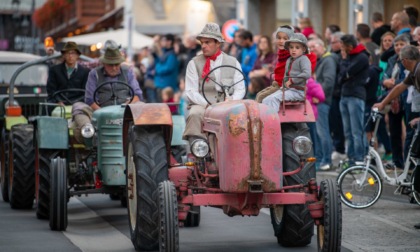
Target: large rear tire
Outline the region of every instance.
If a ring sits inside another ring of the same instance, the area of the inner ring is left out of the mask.
[[[342,226],[342,210],[341,205],[340,198],[336,182],[330,179],[328,179],[321,182],[320,187],[320,201],[324,203],[324,215],[320,225],[317,226],[318,247],[318,251],[327,252],[341,251]]]
[[[159,184],[159,196],[160,236],[159,243],[160,251],[171,252],[179,252],[179,235],[177,199],[176,191],[175,187],[173,183],[169,181],[164,181]]]
[[[129,129],[129,142],[127,158],[127,190],[129,222],[131,238],[133,244],[136,250],[142,250],[147,251],[159,249],[159,224],[158,199],[159,192],[158,187],[159,183],[168,179],[168,164],[166,148],[162,131],[160,127],[131,126]]]
[[[36,209],[36,215],[38,219],[49,219],[50,209],[50,184],[51,160],[57,157],[58,151],[44,149],[40,149],[36,149],[37,154],[36,167],[37,170],[36,175],[36,201],[35,205]]]
[[[30,209],[33,207],[35,192],[35,155],[33,141],[33,125],[25,124],[12,126],[10,139],[11,154],[9,174],[9,196],[10,206],[14,209]]]
[[[0,181],[1,185],[1,191],[2,197],[5,202],[9,202],[9,195],[8,191],[9,183],[9,142],[8,137],[9,139],[9,133],[3,127],[1,138],[1,161],[0,159],[1,165],[1,177]]]
[[[179,163],[182,163],[182,157],[187,155],[186,147],[182,145],[178,146],[172,146],[171,149],[171,153],[176,161]]]
[[[311,216],[306,204],[295,204],[276,207],[271,209],[271,219],[275,235],[277,237],[278,243],[286,247],[302,247],[311,243],[311,239],[314,233],[314,221]],[[305,123],[289,123],[281,125],[282,129],[283,149],[283,171],[290,171],[294,170],[300,166],[300,158],[293,150],[293,140],[298,136],[305,136],[310,138],[309,130]],[[307,184],[310,179],[316,177],[314,163],[306,163],[302,171],[297,174],[290,176],[284,177],[284,185],[288,185]],[[297,191],[300,189],[293,189],[288,192]],[[312,150],[311,152],[308,156],[312,155]]]
[[[68,222],[67,209],[67,202],[68,198],[67,187],[67,176],[66,159],[58,157],[51,160],[51,180],[50,203],[50,212],[49,221],[50,229],[57,231],[62,231],[66,230]]]

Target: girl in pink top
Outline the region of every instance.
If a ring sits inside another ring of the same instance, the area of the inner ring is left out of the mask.
[[[317,105],[317,104],[321,103],[325,101],[325,95],[321,85],[315,81],[313,77],[311,77],[307,82],[306,87],[307,91],[306,92],[306,98],[310,103],[312,107],[315,118],[316,120],[318,116]],[[318,136],[316,128],[316,123],[314,122],[310,122],[312,123],[307,123],[309,128],[311,137],[312,139],[314,152],[317,159],[316,164],[316,169],[318,172],[320,166],[321,156]]]

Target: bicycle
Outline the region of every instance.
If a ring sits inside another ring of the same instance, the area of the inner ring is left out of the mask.
[[[377,202],[381,195],[383,187],[383,183],[397,187],[393,195],[412,195],[411,200],[420,205],[420,194],[414,190],[414,176],[410,177],[409,170],[411,165],[417,166],[419,160],[410,155],[405,161],[404,168],[401,174],[397,174],[397,170],[394,165],[394,176],[389,176],[381,160],[379,153],[375,150],[374,145],[380,120],[382,117],[377,108],[373,108],[370,119],[375,123],[373,134],[369,144],[369,150],[363,164],[359,164],[353,165],[341,171],[337,178],[337,181],[340,192],[340,196],[343,203],[348,206],[355,209],[361,209],[369,207]],[[418,124],[416,128],[415,134],[411,143],[409,152],[410,154],[414,140],[419,133],[420,125]],[[412,174],[415,174],[414,169]]]

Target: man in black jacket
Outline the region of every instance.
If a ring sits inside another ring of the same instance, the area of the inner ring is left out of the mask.
[[[363,45],[364,44],[357,44],[357,39],[351,34],[342,36],[342,49],[341,47],[342,59],[340,62],[340,70],[338,80],[341,87],[340,109],[343,123],[345,136],[348,143],[347,154],[351,165],[358,162],[363,162],[365,154],[365,137],[363,125],[366,95],[366,89],[365,85],[368,79],[369,65],[368,53]]]
[[[47,101],[49,102],[62,104],[63,105],[70,105],[68,101],[53,96],[57,91],[69,89],[85,89],[89,71],[90,70],[76,63],[81,53],[77,46],[76,42],[67,42],[61,52],[64,59],[63,63],[53,66],[50,69],[46,87],[48,95]],[[64,94],[63,94],[69,101],[75,101],[78,97],[83,98],[83,92],[69,92]]]

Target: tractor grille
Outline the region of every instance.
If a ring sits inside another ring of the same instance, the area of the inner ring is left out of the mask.
[[[39,105],[37,104],[23,104],[25,105],[21,105],[22,109],[22,114],[26,117],[24,118],[29,118],[29,117],[38,115],[38,113]]]
[[[99,147],[100,145],[101,156],[103,160],[102,164],[115,164],[115,158],[122,158],[122,127],[118,125],[103,125],[100,129],[100,142]]]
[[[125,185],[125,160],[123,155],[122,134],[122,125],[102,125],[99,130],[98,135],[98,158],[99,168],[101,171],[105,186],[106,185]]]

